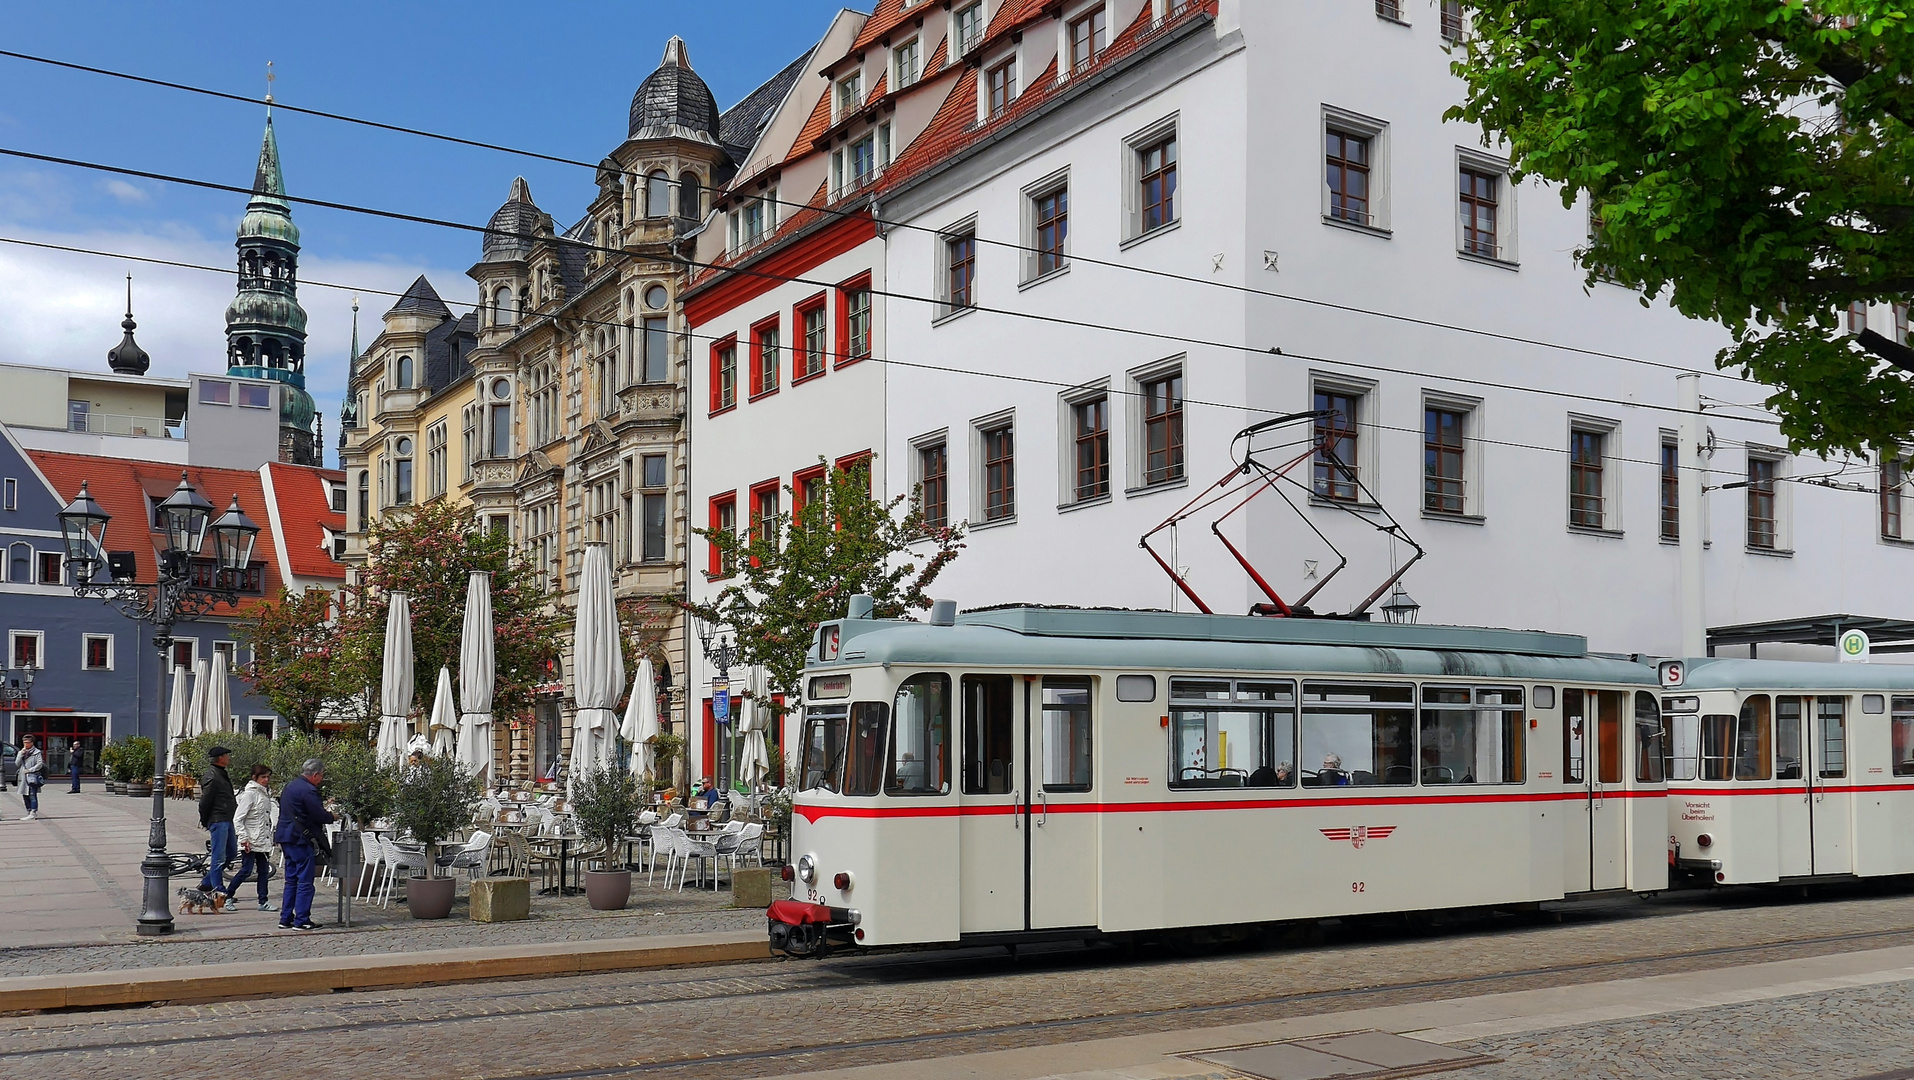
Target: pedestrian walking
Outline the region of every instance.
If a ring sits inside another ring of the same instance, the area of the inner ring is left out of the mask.
[[[269,900],[269,885],[276,805],[270,790],[271,769],[263,764],[254,764],[250,781],[238,796],[234,818],[234,831],[241,854],[240,869],[225,890],[227,905],[222,910],[230,911],[238,889],[256,872],[257,907],[261,911],[276,911],[278,907]]]
[[[318,758],[306,760],[301,769],[301,775],[286,784],[279,801],[279,820],[273,834],[274,841],[280,845],[284,856],[284,884],[279,924],[282,929],[312,930],[321,928],[309,918],[314,891],[315,859],[326,848],[323,826],[335,820],[320,798],[319,789],[323,781],[323,764]]]
[[[235,857],[235,849],[233,821],[237,803],[234,789],[226,768],[230,760],[230,749],[215,745],[209,752],[210,767],[202,777],[199,807],[201,824],[210,833],[209,866],[200,884],[201,890],[220,892],[225,865]]]
[[[38,816],[40,790],[45,780],[45,758],[38,745],[37,737],[29,734],[22,737],[22,745],[17,761],[19,782],[26,811],[22,820],[36,820]]]
[[[69,793],[81,793],[80,777],[82,765],[81,761],[82,755],[76,739],[69,749],[69,772],[71,784]]]

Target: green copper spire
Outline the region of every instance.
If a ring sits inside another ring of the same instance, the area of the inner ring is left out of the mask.
[[[271,379],[288,385],[281,409],[281,459],[297,464],[318,464],[313,431],[314,403],[305,389],[304,367],[307,315],[298,302],[296,287],[300,234],[291,217],[274,129],[269,115],[260,148],[252,194],[237,232],[238,291],[226,311],[229,375]]]

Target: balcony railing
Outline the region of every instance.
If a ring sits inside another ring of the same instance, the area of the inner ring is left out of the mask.
[[[109,413],[90,411],[86,413],[69,413],[67,430],[80,433],[184,440],[186,436],[186,420],[160,417]]]

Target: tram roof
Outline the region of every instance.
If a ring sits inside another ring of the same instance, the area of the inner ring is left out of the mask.
[[[849,620],[842,622],[839,664],[893,663],[979,667],[1099,667],[1150,670],[1301,672],[1573,681],[1655,685],[1655,669],[1636,662],[1589,655],[1578,636],[1466,627],[1386,625],[1337,620],[1258,618],[1177,613],[1021,607],[966,612],[947,628],[909,621]]]
[[[1671,693],[1726,689],[1756,692],[1767,690],[1794,690],[1803,691],[1852,689],[1914,692],[1914,665],[1771,660],[1727,658],[1694,658],[1686,661],[1686,671],[1681,688]]]

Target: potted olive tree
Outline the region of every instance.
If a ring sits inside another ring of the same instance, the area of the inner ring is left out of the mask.
[[[109,795],[120,795],[123,779],[121,773],[121,759],[123,755],[123,739],[114,739],[101,748],[98,757],[100,766],[106,777],[105,782],[106,790]]]
[[[484,793],[476,775],[449,756],[427,756],[417,765],[404,766],[400,776],[393,814],[395,825],[410,831],[415,841],[424,844],[427,865],[425,876],[414,875],[407,883],[407,905],[414,919],[442,919],[451,912],[457,879],[437,876],[436,859],[440,843],[471,822],[474,808]]]
[[[320,756],[325,768],[324,795],[340,804],[346,815],[346,830],[335,853],[341,867],[350,867],[349,874],[363,874],[366,853],[360,850],[358,830],[392,813],[399,787],[399,768],[380,764],[372,747],[361,740],[341,738],[325,744]],[[355,875],[348,883],[348,888],[356,888],[359,883]],[[289,774],[297,771],[297,765],[290,765]]]
[[[628,905],[631,887],[631,872],[626,868],[613,869],[616,849],[630,833],[641,805],[640,783],[625,770],[601,765],[593,768],[574,780],[572,796],[573,812],[582,836],[599,843],[603,851],[604,870],[588,871],[585,876],[588,902],[593,910],[621,910]]]

